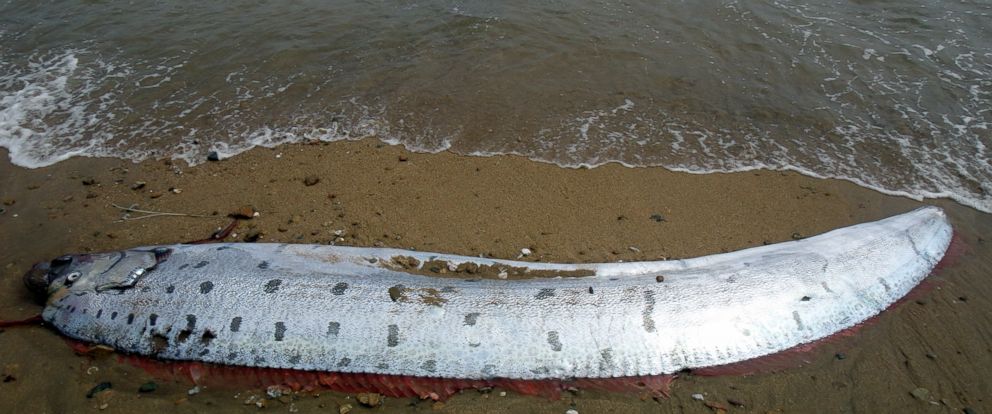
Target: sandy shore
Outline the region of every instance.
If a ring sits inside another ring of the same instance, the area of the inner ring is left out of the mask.
[[[29,317],[40,310],[23,289],[20,276],[34,263],[70,252],[98,251],[200,239],[228,223],[226,213],[251,205],[260,215],[238,227],[236,239],[259,235],[260,241],[393,247],[514,259],[523,247],[534,251],[529,260],[567,262],[633,261],[698,256],[788,240],[911,210],[922,203],[882,195],[842,181],[813,179],[791,173],[765,172],[693,175],[652,168],[631,169],[615,165],[586,170],[564,169],[511,156],[480,158],[449,154],[416,154],[371,140],[257,149],[227,160],[192,167],[161,161],[135,163],[112,159],[73,159],[35,171],[0,163],[0,275],[0,319]],[[929,201],[946,209],[969,251],[959,262],[935,277],[938,286],[919,299],[895,307],[853,339],[826,346],[808,355],[801,367],[753,376],[683,377],[674,384],[672,399],[658,402],[635,396],[583,391],[556,401],[533,397],[465,392],[440,406],[392,398],[378,411],[505,412],[642,412],[713,412],[690,394],[699,393],[733,411],[776,412],[959,412],[966,407],[981,413],[992,409],[992,283],[988,281],[992,252],[986,239],[992,230],[991,216],[943,200]],[[89,412],[105,405],[107,413],[146,410],[186,412],[258,411],[243,402],[258,391],[208,388],[193,396],[186,394],[191,384],[161,383],[157,391],[142,395],[136,391],[149,375],[109,357],[79,357],[52,331],[42,328],[10,328],[0,334],[1,412]],[[267,410],[336,412],[342,403],[363,411],[350,395],[327,392],[284,402],[269,400]],[[151,210],[202,215],[206,218],[166,216],[125,221],[113,204]],[[113,382],[113,391],[87,400],[86,391],[102,381]],[[910,393],[920,387],[930,395],[924,401]],[[727,398],[744,402],[744,407],[729,406]]]

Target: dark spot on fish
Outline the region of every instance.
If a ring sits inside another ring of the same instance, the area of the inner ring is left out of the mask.
[[[428,372],[432,373],[436,371],[436,361],[434,360],[426,360],[421,366],[420,368]]]
[[[270,265],[269,262],[265,261],[264,261],[257,265],[257,267],[260,269],[268,269]]]
[[[178,269],[179,270],[183,270],[189,267],[189,264],[185,264],[181,265]]]
[[[292,364],[298,364],[301,360],[301,356],[299,355],[294,355],[289,358],[288,357],[288,362]]]
[[[348,284],[344,282],[340,282],[335,285],[332,289],[332,294],[337,295],[343,295],[348,288],[349,286]]]
[[[180,331],[177,337],[177,341],[181,343],[186,341],[189,337],[193,331],[186,329]]]
[[[535,295],[535,299],[541,300],[556,296],[555,295],[555,290],[551,288],[543,288]]]
[[[472,312],[474,313],[469,313],[464,316],[464,325],[470,326],[474,326],[477,322],[477,320],[480,315],[480,313]]]
[[[806,328],[805,327],[802,321],[798,312],[799,311],[793,311],[792,315],[794,319],[797,324],[799,330],[803,330]]]
[[[446,286],[441,289],[440,288],[440,292],[445,293],[452,293],[456,292],[456,289],[452,286]]]
[[[207,281],[200,284],[200,290],[201,294],[206,294],[210,292],[213,289],[214,285],[211,281]]]
[[[478,347],[482,344],[480,343],[474,343],[470,342],[469,344],[468,342],[468,346],[474,348]]]
[[[129,324],[129,325],[133,323],[135,317],[136,316],[132,313],[128,315],[127,320],[127,324]]]
[[[486,377],[492,377],[494,373],[496,368],[495,365],[489,364],[488,364],[483,367],[482,372]]]
[[[612,348],[607,348],[600,351],[599,370],[601,374],[608,372],[614,365],[613,352]]]
[[[95,317],[98,318],[100,318],[102,316],[102,312],[103,312],[101,308],[97,313]]]
[[[389,365],[386,363],[380,363],[376,365],[376,368],[385,370],[389,368]]]
[[[882,278],[877,278],[878,281],[883,287],[886,292],[890,291],[891,289],[890,285],[887,282],[887,281]]]
[[[193,267],[198,269],[206,266],[206,265],[210,263],[207,261],[202,261],[197,264],[193,266]]]
[[[656,302],[654,296],[654,292],[649,290],[644,291],[645,307],[642,313],[643,319],[643,326],[646,332],[655,332],[656,330],[655,322],[653,319],[653,314]]]
[[[548,367],[544,366],[535,369],[529,370],[533,373],[539,375],[545,375],[549,373],[550,371]]]
[[[242,321],[242,317],[233,317],[230,323],[230,331],[233,332],[239,332]]]
[[[208,346],[211,342],[212,340],[216,338],[216,334],[215,334],[210,330],[209,329],[204,331],[204,332],[201,336],[200,341],[203,345]]]
[[[82,312],[83,314],[87,314],[88,313],[88,309],[86,308],[84,308]]]
[[[337,336],[339,332],[340,326],[341,325],[337,322],[329,322],[327,331],[327,335],[332,336]]]
[[[160,333],[154,333],[150,338],[150,343],[152,350],[152,354],[158,354],[166,350],[168,346],[168,338],[164,335]]]
[[[476,278],[478,279],[463,279],[463,281],[468,282],[478,282],[482,280],[480,279]]]
[[[351,364],[351,359],[346,357],[340,359],[336,366],[339,367],[346,367]]]
[[[260,356],[255,356],[253,359],[255,365],[260,365],[265,363],[266,361],[266,359],[264,357]]]
[[[154,313],[153,313],[149,315],[149,325],[154,326],[156,325],[158,317],[158,315]]]
[[[198,355],[202,357],[203,356],[204,356],[210,353],[209,349],[204,348],[199,351]]]
[[[274,279],[269,281],[265,284],[264,289],[265,293],[274,293],[278,290],[280,285],[282,284],[282,280],[280,279]]]
[[[233,361],[237,359],[238,355],[236,352],[231,352],[226,356],[226,360],[231,361]]]
[[[141,288],[141,292],[146,293],[151,291],[151,288],[147,286]]]
[[[221,246],[215,249],[218,251],[220,251],[230,249],[230,246]]]
[[[394,347],[398,346],[399,342],[399,330],[398,325],[392,324],[388,325],[387,346],[390,347]]]
[[[191,331],[195,330],[197,319],[195,315],[189,314],[187,316],[186,314],[187,325],[185,329]]]
[[[110,318],[111,320],[115,320],[118,315],[118,314],[115,310],[113,313],[112,311]]]
[[[804,301],[809,301],[812,299],[808,296],[804,296],[799,300],[806,302]]]
[[[276,322],[275,325],[275,331],[274,335],[275,341],[281,341],[284,339],[284,335],[286,331],[285,323],[283,322]]]
[[[173,285],[169,285],[165,290],[166,293],[171,294],[175,291],[175,286]]]
[[[71,313],[75,313],[75,307],[71,305],[69,307],[69,312]]]
[[[562,345],[559,338],[559,333],[556,331],[548,331],[547,334],[547,342],[551,347],[553,351],[560,352],[562,349]]]
[[[396,302],[404,297],[405,285],[399,284],[389,288],[388,291],[391,301]]]

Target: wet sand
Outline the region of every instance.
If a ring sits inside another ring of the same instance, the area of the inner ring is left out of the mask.
[[[922,203],[880,194],[843,181],[814,179],[791,173],[766,172],[694,175],[653,168],[628,169],[614,164],[592,169],[565,169],[510,156],[484,158],[412,153],[372,140],[256,149],[230,159],[193,167],[161,161],[135,163],[113,159],[76,158],[34,171],[0,163],[0,274],[0,319],[20,319],[41,311],[21,285],[21,275],[33,264],[65,253],[107,250],[201,239],[229,223],[226,214],[248,204],[260,215],[239,225],[235,239],[261,234],[259,241],[393,247],[500,258],[516,258],[523,247],[534,251],[526,260],[566,262],[607,262],[692,257],[783,241],[908,211]],[[564,412],[572,407],[581,413],[618,412],[701,413],[718,411],[690,397],[696,392],[734,412],[961,412],[966,406],[976,412],[992,412],[992,251],[988,241],[992,217],[945,200],[926,201],[945,208],[969,252],[934,278],[936,287],[888,311],[853,338],[829,344],[802,356],[794,368],[747,376],[700,377],[686,374],[674,383],[672,399],[656,401],[633,395],[583,391],[557,399],[467,391],[440,405],[408,399],[388,399],[380,409],[361,408],[351,395],[330,392],[267,401],[267,411],[336,412],[341,404],[351,404],[356,412]],[[260,391],[210,387],[189,396],[191,384],[160,381],[157,391],[140,395],[136,389],[151,376],[110,356],[77,356],[53,330],[33,327],[7,329],[0,334],[0,411],[9,412],[113,412],[158,411],[191,412],[252,412],[260,409],[243,402]],[[111,204],[158,211],[198,214],[207,218],[165,216],[121,221],[122,213]],[[112,382],[113,390],[88,400],[86,393],[99,382]],[[745,403],[734,407],[727,399]]]

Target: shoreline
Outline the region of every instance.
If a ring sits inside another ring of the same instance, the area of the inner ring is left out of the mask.
[[[846,181],[814,178],[791,172],[761,171],[703,174],[675,172],[659,167],[630,168],[613,163],[590,169],[569,169],[516,156],[473,157],[444,152],[434,154],[414,153],[370,139],[351,141],[256,148],[224,160],[192,166],[163,160],[137,163],[118,159],[74,158],[32,171],[9,163],[6,150],[0,150],[0,198],[6,211],[0,217],[3,276],[0,291],[2,319],[16,319],[37,312],[19,278],[32,263],[70,252],[107,250],[201,239],[229,222],[226,214],[251,205],[260,216],[243,222],[230,242],[258,235],[258,241],[388,247],[515,260],[524,247],[534,252],[521,260],[552,262],[606,262],[684,258],[713,254],[799,238],[908,211],[926,203],[943,207],[970,249],[969,255],[937,277],[941,286],[926,295],[926,305],[908,303],[885,312],[879,322],[863,330],[854,343],[841,346],[849,357],[839,361],[829,353],[811,355],[807,367],[745,377],[693,377],[675,381],[672,400],[642,401],[634,396],[583,392],[554,401],[516,395],[483,398],[481,393],[462,393],[441,408],[454,412],[514,411],[525,412],[603,411],[710,412],[690,395],[699,392],[724,404],[727,397],[747,401],[747,410],[821,411],[923,410],[928,404],[908,394],[916,388],[928,388],[939,403],[955,409],[988,407],[992,382],[981,375],[992,367],[992,355],[988,351],[992,329],[992,288],[983,279],[992,255],[983,235],[992,230],[990,215],[945,199],[920,201],[885,195]],[[13,386],[0,385],[12,394],[1,404],[17,411],[52,411],[100,409],[84,393],[103,377],[114,378],[115,390],[106,412],[126,412],[139,409],[202,410],[205,403],[222,412],[257,410],[231,398],[231,391],[209,390],[197,396],[184,395],[189,385],[174,384],[142,397],[122,384],[141,383],[148,376],[107,358],[91,360],[74,355],[51,330],[9,329],[0,335],[0,357],[18,371]],[[157,211],[202,214],[209,218],[161,217],[117,222],[123,213],[111,204]],[[318,398],[295,401],[301,408],[344,404],[348,395],[328,392]],[[46,402],[35,397],[54,382],[67,392]],[[402,401],[387,401],[387,408],[416,410]],[[99,366],[98,376],[86,372],[90,366]]]

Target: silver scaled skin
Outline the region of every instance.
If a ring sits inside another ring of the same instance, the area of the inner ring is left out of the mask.
[[[200,361],[230,365],[322,371],[471,379],[498,378],[521,379],[604,378],[675,373],[679,370],[733,363],[775,353],[837,333],[880,313],[920,283],[944,255],[953,232],[941,209],[926,207],[899,216],[836,230],[811,238],[687,260],[593,264],[551,264],[509,261],[400,250],[288,244],[224,244],[156,246],[102,254],[64,256],[47,271],[48,302],[42,316],[47,323],[71,338],[163,360]],[[463,263],[546,272],[587,272],[593,276],[522,279],[518,280],[439,278],[409,273],[394,264],[397,257],[446,262],[452,267]]]

